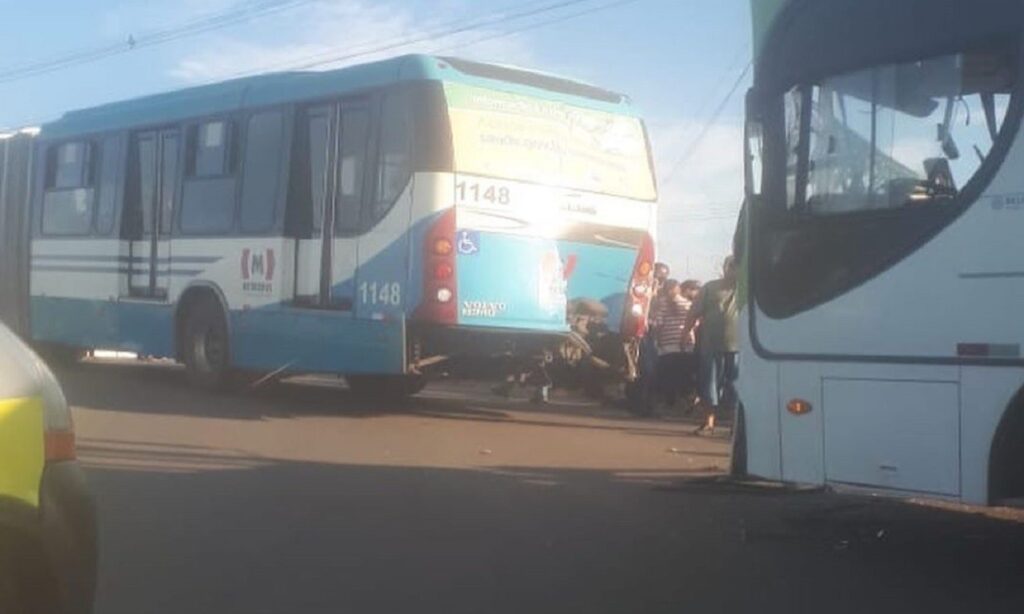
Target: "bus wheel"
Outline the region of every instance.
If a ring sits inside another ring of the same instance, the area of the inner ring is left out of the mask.
[[[22,539],[18,536],[0,533],[0,612],[57,612],[59,606],[55,582],[47,567],[45,558],[38,543],[33,539]]]
[[[194,385],[209,390],[223,390],[228,384],[230,379],[229,336],[224,313],[217,301],[206,299],[193,304],[185,317],[183,341],[183,356],[189,381]]]
[[[345,377],[351,391],[359,397],[374,398],[402,399],[417,394],[426,387],[426,378],[421,375],[351,375]]]
[[[73,366],[86,357],[87,351],[83,349],[76,347],[59,344],[43,343],[36,348],[39,354],[48,364],[63,367]]]
[[[15,572],[15,567],[11,564],[4,561],[0,561],[0,611],[5,612],[19,612],[24,611],[19,594],[19,588]]]

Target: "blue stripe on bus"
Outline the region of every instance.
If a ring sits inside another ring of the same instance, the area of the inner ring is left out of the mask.
[[[33,265],[31,270],[36,271],[54,272],[75,273],[88,273],[149,274],[149,267],[130,269],[126,267],[105,267],[99,266],[95,267],[85,266],[53,265]],[[190,277],[196,276],[204,272],[202,269],[166,269],[157,271],[157,276]]]
[[[231,311],[233,363],[238,367],[265,370],[281,369],[298,372],[360,373],[401,373],[404,367],[404,328],[402,320],[363,320],[354,318],[351,312],[298,308],[279,305],[271,308]]]
[[[106,255],[48,254],[33,254],[32,261],[62,261],[85,262],[149,262],[151,258],[143,256]],[[173,257],[160,257],[156,259],[158,263],[167,263],[171,262],[191,264],[209,264],[216,263],[224,258],[220,256],[175,256]]]
[[[165,303],[134,301],[121,302],[33,296],[30,301],[32,338],[38,341],[56,342],[84,347],[96,347],[131,351],[154,356],[171,356],[173,352],[173,306]]]
[[[400,373],[404,366],[404,333],[402,320],[380,321],[355,320],[349,312],[335,312],[276,305],[269,308],[230,311],[233,362],[237,367],[272,370],[283,367],[293,371],[347,373]],[[174,357],[174,304],[143,301],[109,301],[33,296],[30,304],[33,339],[86,347],[130,351],[153,356]]]

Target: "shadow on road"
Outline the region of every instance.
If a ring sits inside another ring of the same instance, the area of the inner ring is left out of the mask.
[[[119,465],[89,470],[99,500],[103,539],[99,613],[146,613],[495,612],[867,612],[1018,612],[1022,592],[1019,562],[1024,559],[1024,532],[1021,525],[895,502],[857,499],[820,493],[767,497],[735,490],[723,498],[707,488],[666,490],[647,486],[658,471],[634,475],[603,471],[503,467],[471,470],[332,465],[284,462],[214,453],[197,446],[158,447],[98,444],[90,453],[110,453]]]
[[[430,388],[421,395],[405,401],[369,400],[352,395],[340,380],[321,379],[310,381],[269,382],[254,388],[244,386],[230,392],[215,394],[190,388],[181,367],[164,363],[122,362],[87,362],[64,368],[58,373],[70,402],[74,405],[88,408],[144,414],[188,416],[244,420],[309,416],[378,417],[388,415],[410,415],[449,420],[505,423],[556,428],[620,431],[633,435],[677,438],[688,437],[693,427],[688,423],[643,420],[619,411],[583,404],[536,406],[487,396],[468,399],[442,389],[435,396]],[[600,421],[580,421],[595,416]],[[723,454],[705,452],[699,454],[728,456]]]

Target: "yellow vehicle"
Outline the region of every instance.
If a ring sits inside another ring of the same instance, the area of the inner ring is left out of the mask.
[[[43,362],[7,328],[0,324],[0,614],[29,614],[59,612],[82,614],[92,612],[95,587],[97,554],[95,510],[82,471],[76,460],[74,437],[69,409],[58,382]]]

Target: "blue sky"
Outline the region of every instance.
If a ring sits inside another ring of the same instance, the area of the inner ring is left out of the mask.
[[[355,63],[413,51],[441,51],[482,60],[504,62],[568,75],[629,94],[645,117],[652,138],[661,187],[659,251],[679,273],[708,278],[726,252],[742,190],[740,167],[742,99],[750,79],[748,75],[713,125],[703,128],[750,60],[749,0],[638,0],[576,17],[569,16],[611,4],[615,0],[592,0],[523,19],[511,19],[510,14],[554,3],[558,0],[292,0],[287,8],[227,27],[113,55],[94,62],[0,84],[0,129],[35,124],[73,109],[291,64],[304,58],[337,56],[353,49],[372,50],[393,42],[424,38],[421,42],[358,57],[342,63]],[[12,67],[88,49],[140,39],[155,30],[172,27],[236,7],[269,2],[259,0],[0,0],[0,12],[5,18],[4,36],[0,38],[0,74]],[[448,37],[429,36],[451,24],[476,18],[488,23]],[[522,27],[560,19],[565,20],[520,31]]]

